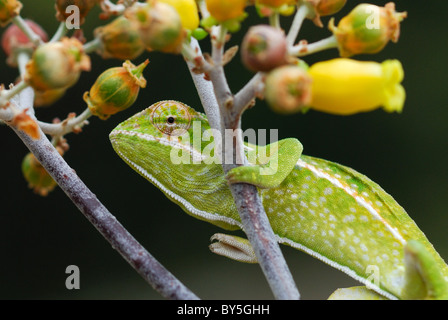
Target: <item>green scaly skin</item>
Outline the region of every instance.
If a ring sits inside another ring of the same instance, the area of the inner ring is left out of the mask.
[[[295,139],[286,139],[267,146],[267,157],[254,158],[264,147],[246,145],[250,166],[234,168],[225,178],[221,164],[209,161],[213,155],[209,153],[211,141],[202,140],[195,143],[179,135],[187,132],[192,138],[194,129],[200,135],[210,128],[206,116],[181,103],[173,101],[163,101],[153,105],[118,125],[110,134],[112,145],[119,156],[136,171],[164,192],[167,197],[177,204],[188,214],[228,230],[234,230],[242,227],[233,199],[227,183],[248,182],[258,186],[263,205],[279,242],[303,251],[323,261],[365,284],[369,289],[355,289],[350,292],[361,299],[371,299],[379,294],[389,299],[446,299],[448,295],[448,267],[419,228],[400,205],[378,185],[365,176],[347,167],[328,161],[303,155],[301,143]],[[170,157],[174,153],[179,154],[183,151],[196,162],[188,164],[173,164]],[[370,282],[369,266],[376,266],[379,271],[378,286]],[[239,244],[248,241],[235,238]],[[225,255],[231,258],[235,256],[230,253]]]

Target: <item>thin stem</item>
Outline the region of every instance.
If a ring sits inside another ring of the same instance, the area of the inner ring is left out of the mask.
[[[252,78],[235,96],[234,101],[234,110],[235,116],[240,116],[244,111],[257,96],[263,92],[264,84],[262,80],[264,73],[258,71]]]
[[[207,18],[211,15],[210,14],[207,9],[207,7],[205,1],[206,0],[198,0],[196,1],[200,12],[203,19]]]
[[[93,52],[100,48],[102,44],[101,40],[99,38],[95,38],[95,39],[88,42],[84,44],[83,48],[85,53],[88,54]]]
[[[273,12],[269,17],[269,21],[270,25],[276,28],[281,29],[280,18],[280,14],[277,12]]]
[[[50,41],[51,43],[59,41],[62,38],[66,35],[68,30],[65,22],[61,22],[57,30],[53,36]]]
[[[223,133],[222,128],[223,128],[219,111],[219,106],[213,91],[213,85],[211,81],[205,80],[203,74],[198,74],[192,71],[197,67],[193,60],[186,59],[187,65],[200,98],[203,107],[208,119],[209,123],[211,127],[218,130]],[[190,44],[188,45],[190,49],[188,50],[195,52],[197,56],[202,56],[202,52],[198,42],[196,39],[192,38]]]
[[[30,41],[36,45],[44,44],[40,36],[35,33],[29,26],[23,18],[19,15],[12,19],[12,22],[18,26],[22,31],[29,39]]]
[[[12,98],[28,87],[28,84],[23,81],[20,81],[19,83],[9,90],[3,91],[5,92],[1,94],[0,99],[0,105],[4,105],[6,103]]]
[[[18,53],[17,60],[19,72],[23,80],[26,73],[26,66],[29,60],[30,60],[30,56],[29,52],[25,51]]]
[[[316,53],[324,50],[336,48],[338,47],[338,43],[336,38],[334,35],[327,38],[310,44],[306,43],[300,43],[297,45],[290,48],[289,53],[294,56],[301,57]]]
[[[79,116],[75,117],[70,117],[59,123],[52,124],[39,121],[38,120],[38,124],[44,133],[53,136],[63,136],[67,134],[72,132],[77,129],[81,129],[85,125],[87,121],[92,115],[89,108],[86,108]]]
[[[150,285],[164,297],[170,299],[195,300],[199,298],[187,288],[155,259],[116,219],[88,188],[72,169],[59,154],[52,144],[42,132],[38,140],[34,140],[22,131],[12,128],[51,176],[84,215],[95,227],[111,245]],[[32,107],[33,99],[33,91],[29,88],[20,95],[20,103],[25,105],[21,107]]]
[[[298,8],[296,12],[295,16],[288,33],[287,38],[287,42],[289,46],[293,45],[299,33],[303,23],[307,16],[310,12],[309,6],[305,4],[301,4]]]

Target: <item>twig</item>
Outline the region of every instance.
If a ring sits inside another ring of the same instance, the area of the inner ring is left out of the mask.
[[[310,11],[309,7],[305,4],[301,4],[298,8],[296,12],[295,16],[288,33],[287,38],[287,42],[289,46],[293,45],[302,26],[303,22],[309,13]]]
[[[258,71],[252,78],[234,97],[234,107],[232,111],[235,117],[240,117],[245,110],[254,100],[258,96],[262,93],[264,87],[264,83],[262,81],[263,76],[264,78],[264,73]]]
[[[191,60],[186,58],[187,65],[189,70],[198,93],[203,107],[208,119],[211,128],[214,128],[223,133],[222,128],[223,128],[222,121],[220,116],[218,103],[214,94],[213,90],[213,86],[212,82],[205,79],[203,74],[198,74],[192,71],[196,68],[196,64]],[[193,38],[191,40],[190,47],[191,51],[195,52],[197,56],[202,56],[201,49],[197,40]]]
[[[55,180],[61,188],[85,216],[97,229],[104,237],[141,276],[157,291],[164,297],[170,299],[196,300],[199,298],[187,288],[167,270],[148,252],[137,241],[116,219],[87,187],[59,154],[44,134],[41,132],[41,138],[37,140],[33,140],[25,133],[13,127],[12,128],[38,160]],[[33,90],[27,89],[21,93],[19,104],[21,104],[21,108],[32,107],[33,99]]]
[[[313,43],[309,44],[305,41],[301,41],[298,45],[296,45],[291,48],[290,47],[289,53],[294,56],[302,57],[308,55],[325,50],[329,49],[336,48],[338,47],[338,43],[336,38],[333,36],[329,37]]]
[[[57,30],[49,42],[51,42],[51,43],[59,41],[61,38],[65,36],[68,30],[66,26],[66,22],[64,21],[62,22],[61,22]]]
[[[38,121],[38,123],[43,132],[46,134],[54,136],[63,136],[77,129],[81,129],[86,123],[87,119],[89,119],[92,115],[89,108],[86,108],[80,115],[76,117],[69,117],[63,121],[59,123],[54,123],[52,124],[44,122]]]
[[[101,41],[99,38],[95,38],[95,39],[88,42],[84,44],[83,48],[85,53],[88,54],[95,51],[100,48],[102,44],[101,45]]]
[[[19,15],[12,19],[12,22],[17,25],[28,38],[31,42],[37,45],[43,44],[43,42],[40,36],[35,33],[29,26],[23,18]]]
[[[274,295],[278,299],[299,299],[300,295],[277,242],[258,194],[257,188],[249,184],[239,183],[229,185],[246,234],[255,252],[256,256]],[[223,37],[223,29],[214,28],[212,32],[212,57],[214,65],[209,74],[212,83],[223,128],[235,130],[240,133],[241,124],[240,120],[242,111],[247,105],[243,96],[248,97],[253,92],[250,85],[241,93],[237,100],[239,104],[235,106],[235,100],[229,88],[222,65],[225,34]],[[223,144],[222,154],[226,160],[232,159],[231,163],[223,162],[223,168],[225,173],[238,165],[246,164],[247,160],[244,153],[242,137],[239,133],[233,140],[232,146]],[[211,93],[198,90],[199,95],[205,100]],[[198,86],[203,90],[209,90],[210,86]],[[240,110],[241,112],[234,112],[234,110]],[[227,141],[223,137],[222,141]]]

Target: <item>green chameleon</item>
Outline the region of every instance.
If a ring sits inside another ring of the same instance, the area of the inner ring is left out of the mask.
[[[184,138],[194,136],[195,131],[206,136],[210,128],[206,116],[179,102],[173,101],[160,101],[118,125],[109,135],[114,149],[123,160],[189,214],[228,230],[243,229],[228,184],[242,182],[256,185],[278,242],[303,251],[344,272],[366,286],[337,290],[330,298],[387,299],[448,299],[448,267],[422,232],[399,204],[378,185],[363,175],[350,168],[331,162],[302,154],[302,146],[297,139],[285,139],[263,147],[249,144],[245,144],[249,165],[233,168],[226,177],[221,165],[216,160],[213,150],[213,139],[203,138],[199,141]],[[236,260],[256,263],[256,259],[248,241],[240,237],[218,234],[211,238],[218,241],[211,245],[212,251]],[[179,162],[179,154],[188,155]]]

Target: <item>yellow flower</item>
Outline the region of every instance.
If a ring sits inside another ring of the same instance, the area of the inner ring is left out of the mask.
[[[397,60],[387,60],[382,63],[357,61],[345,58],[339,58],[327,61],[319,62],[310,67],[309,73],[313,81],[310,107],[316,110],[334,114],[345,115],[369,111],[382,107],[388,112],[401,112],[405,101],[405,91],[401,84],[404,74],[401,63]]]
[[[219,22],[223,22],[241,17],[244,13],[244,10],[246,6],[247,0],[206,0],[207,9],[212,16]]]
[[[175,8],[178,13],[180,17],[183,28],[190,30],[195,30],[199,25],[199,16],[197,6],[195,0],[158,0],[170,5]]]

